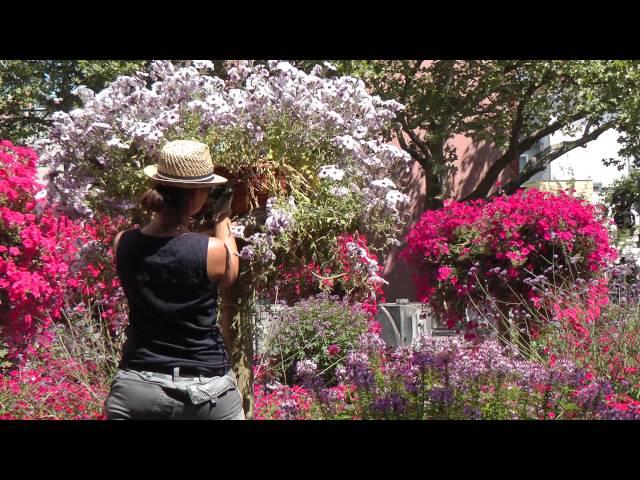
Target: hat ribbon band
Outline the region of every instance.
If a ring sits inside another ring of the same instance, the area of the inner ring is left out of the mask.
[[[196,176],[177,176],[156,171],[156,177],[161,178],[173,180],[194,181],[199,181],[208,180],[214,178],[215,174],[213,172],[209,174]]]

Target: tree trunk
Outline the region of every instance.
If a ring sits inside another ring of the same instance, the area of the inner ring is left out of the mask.
[[[513,161],[518,158],[517,154],[514,150],[510,150],[500,157],[492,164],[475,189],[463,199],[465,201],[474,200],[488,197],[491,190],[502,172],[507,168],[508,168]]]
[[[222,303],[237,305],[231,324],[231,333],[233,344],[230,353],[234,371],[237,377],[238,387],[243,399],[243,408],[247,419],[252,419],[254,414],[254,402],[253,385],[254,381],[253,372],[253,344],[254,332],[251,314],[251,306],[250,295],[241,284],[241,282],[236,282],[232,287],[222,290],[221,295]]]
[[[424,206],[425,210],[435,210],[443,207],[444,186],[442,176],[437,173],[434,166],[446,164],[443,152],[444,146],[444,141],[437,141],[433,140],[427,145],[432,155],[431,157],[426,157],[419,162],[424,172],[426,184],[426,193]]]
[[[438,177],[434,176],[428,176],[425,171],[426,183],[426,191],[425,202],[424,206],[425,210],[435,210],[443,207],[443,201],[441,197],[443,192],[443,187],[442,183]]]

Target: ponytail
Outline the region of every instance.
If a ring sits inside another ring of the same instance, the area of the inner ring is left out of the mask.
[[[188,189],[173,187],[161,184],[157,184],[156,186],[150,189],[142,195],[140,201],[143,207],[156,213],[168,210],[173,210],[179,212],[185,208],[190,191]]]

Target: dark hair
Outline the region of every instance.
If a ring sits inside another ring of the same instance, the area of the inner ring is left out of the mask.
[[[169,210],[177,212],[181,212],[186,207],[188,198],[193,192],[188,189],[169,186],[162,184],[156,184],[155,186],[143,194],[140,201],[145,208],[154,212],[159,212]]]

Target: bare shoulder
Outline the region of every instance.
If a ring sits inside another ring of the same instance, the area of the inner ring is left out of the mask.
[[[219,239],[215,237],[209,237],[207,257],[207,271],[208,277],[212,280],[217,280],[223,273],[224,275],[226,260],[226,249],[224,243]]]
[[[113,244],[114,254],[117,250],[117,246],[120,239],[120,238],[125,231],[121,231],[117,233],[114,238]]]
[[[218,260],[226,255],[226,250],[223,242],[219,239],[215,237],[209,237],[208,246],[208,253],[207,257],[208,263]]]

